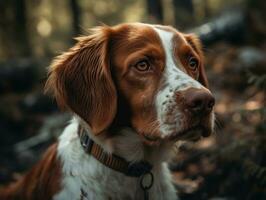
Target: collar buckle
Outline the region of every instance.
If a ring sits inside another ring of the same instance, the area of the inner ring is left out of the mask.
[[[80,137],[80,142],[86,153],[90,153],[94,142],[90,138],[85,132],[86,131],[82,131]]]

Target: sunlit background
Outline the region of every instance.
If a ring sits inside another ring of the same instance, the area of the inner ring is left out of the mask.
[[[0,185],[19,179],[27,169],[37,162],[41,155],[50,144],[54,142],[71,116],[65,112],[60,112],[54,100],[43,94],[43,88],[46,78],[46,71],[52,58],[71,47],[76,42],[73,38],[86,33],[89,28],[103,24],[112,25],[125,22],[135,22],[156,23],[170,25],[182,31],[197,33],[202,41],[206,58],[205,61],[210,87],[216,98],[216,134],[195,144],[187,144],[182,147],[180,152],[170,164],[176,186],[179,191],[182,200],[236,200],[240,199],[255,200],[266,200],[266,107],[266,4],[266,0],[96,0],[68,0],[64,1],[44,0],[2,0],[0,4],[0,149]]]

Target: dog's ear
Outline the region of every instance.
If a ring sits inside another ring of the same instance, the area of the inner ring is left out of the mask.
[[[198,81],[204,86],[208,88],[209,86],[204,66],[204,58],[202,48],[202,44],[200,40],[197,35],[193,34],[186,34],[185,37],[187,41],[191,46],[195,52],[199,55],[200,59],[199,74]]]
[[[56,99],[60,107],[65,107],[71,110],[88,123],[94,134],[98,134],[105,130],[112,122],[116,114],[117,98],[116,90],[111,76],[108,51],[108,41],[110,38],[111,31],[109,27],[99,27],[91,30],[91,35],[77,38],[78,41],[75,46],[69,49],[69,51],[57,57],[52,64],[48,74],[48,79],[46,83],[45,90],[52,93]]]

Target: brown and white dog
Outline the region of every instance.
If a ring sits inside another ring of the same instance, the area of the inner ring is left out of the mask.
[[[176,200],[177,196],[169,171],[165,162],[170,158],[175,144],[188,140],[197,140],[212,133],[214,124],[214,116],[213,111],[214,99],[209,90],[203,65],[203,57],[199,40],[194,35],[181,33],[171,27],[138,23],[129,23],[112,27],[104,26],[92,29],[90,35],[78,38],[78,43],[67,52],[55,59],[50,68],[46,89],[54,95],[59,105],[67,108],[74,113],[74,118],[61,135],[57,143],[48,150],[40,162],[19,181],[2,190],[0,194],[0,199],[21,199],[25,200],[42,199],[66,200],[85,199],[95,200],[144,199],[138,177],[131,177],[109,168],[84,151],[78,133],[78,127],[82,126],[87,132],[91,139],[110,155],[116,155],[131,163],[145,161],[151,164],[154,182],[149,191],[150,199],[157,200]]]

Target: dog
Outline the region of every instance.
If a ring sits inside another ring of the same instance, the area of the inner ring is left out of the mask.
[[[105,25],[91,29],[89,35],[77,38],[77,43],[65,53],[57,57],[50,66],[46,87],[46,91],[54,96],[60,107],[67,109],[73,113],[73,119],[60,136],[57,143],[51,146],[40,161],[20,180],[3,189],[0,194],[0,199],[10,200],[16,199],[31,200],[35,199],[72,200],[76,199],[105,200],[131,199],[174,200],[179,198],[172,182],[171,175],[166,163],[172,156],[176,145],[185,141],[196,141],[211,134],[214,127],[214,98],[209,89],[204,68],[202,48],[199,39],[193,34],[184,34],[169,26],[155,25],[140,23],[127,23],[110,27]]]

